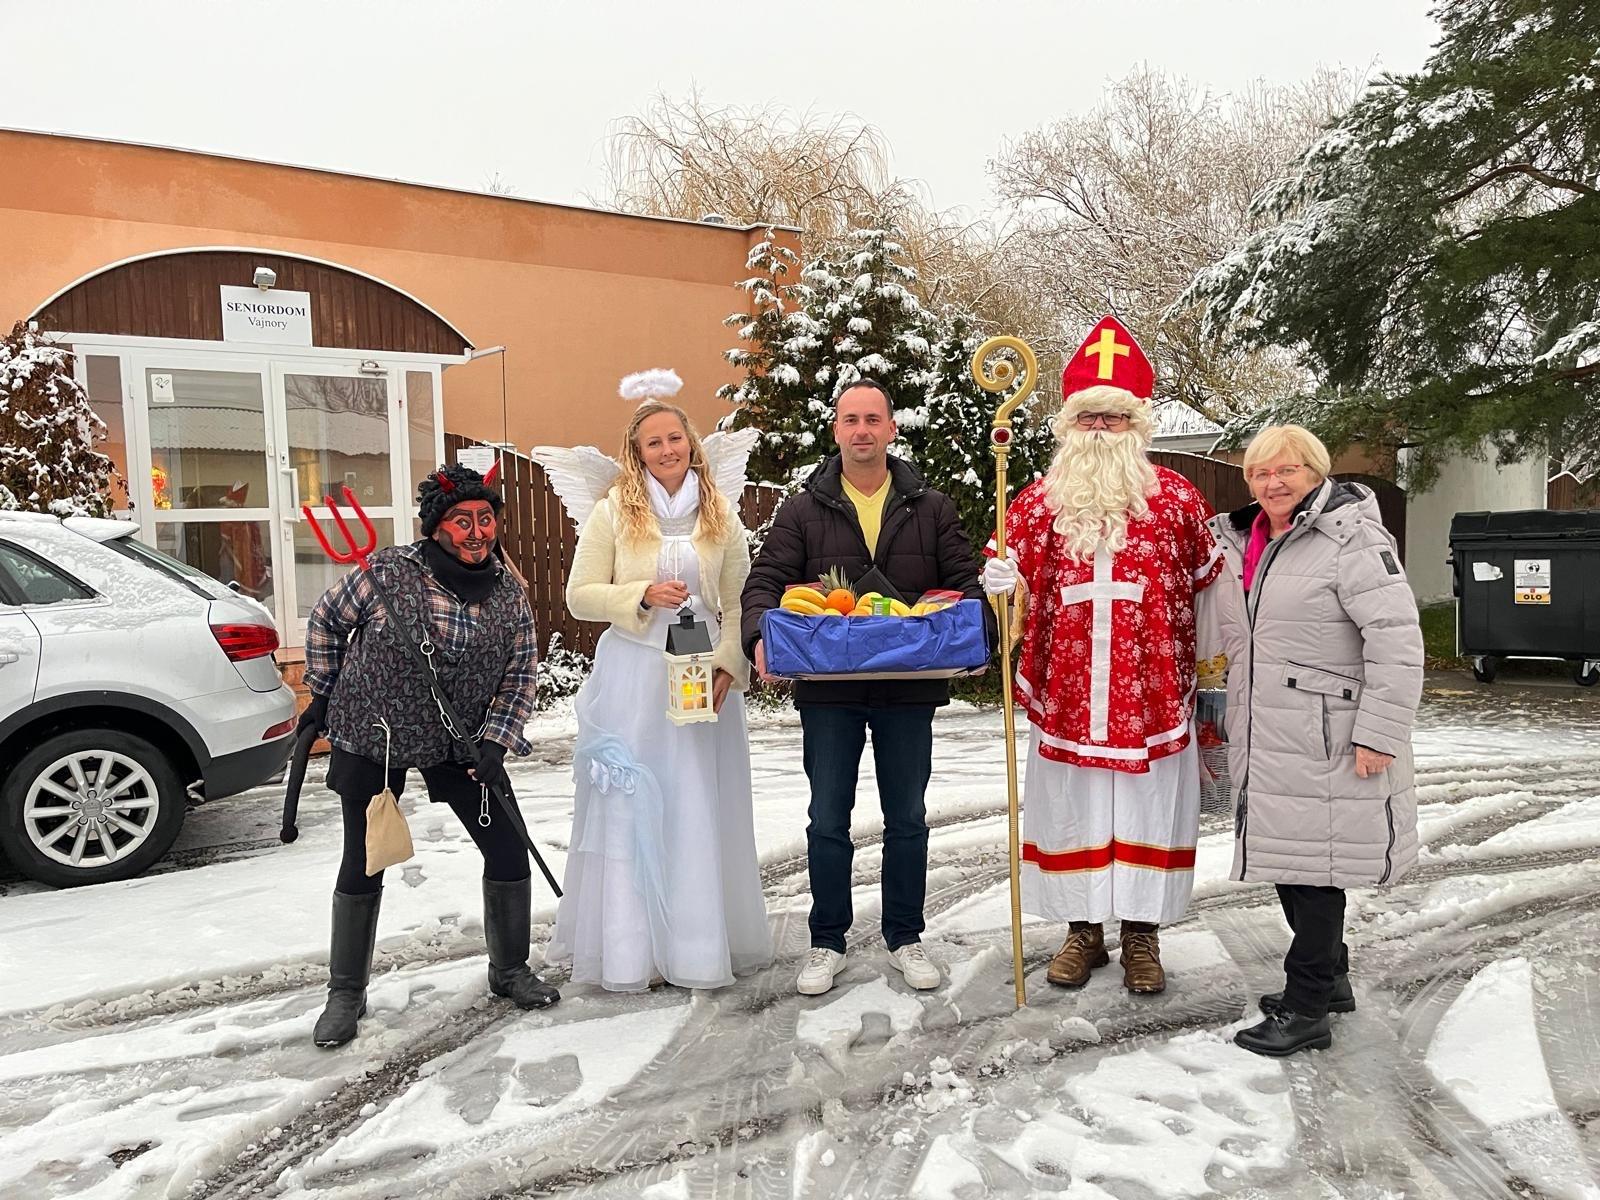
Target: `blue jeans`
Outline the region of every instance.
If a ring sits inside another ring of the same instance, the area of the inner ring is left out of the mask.
[[[810,705],[799,707],[803,729],[803,760],[811,791],[807,840],[812,906],[809,921],[812,946],[843,952],[853,917],[851,882],[853,851],[850,829],[861,755],[870,728],[884,827],[882,878],[882,933],[890,950],[920,940],[924,922],[928,831],[925,818],[924,795],[931,772],[933,706],[897,706],[889,707]]]

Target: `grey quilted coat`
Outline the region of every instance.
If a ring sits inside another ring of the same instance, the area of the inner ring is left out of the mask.
[[[1329,480],[1304,499],[1285,534],[1267,544],[1247,595],[1241,586],[1243,557],[1259,505],[1214,517],[1211,526],[1229,569],[1201,595],[1202,657],[1221,649],[1229,656],[1226,722],[1230,768],[1236,791],[1236,837],[1232,879],[1341,887],[1394,882],[1416,862],[1417,842],[1411,730],[1422,687],[1423,649],[1417,607],[1371,491],[1360,485]],[[1389,768],[1363,779],[1355,772],[1355,745],[1394,756]]]

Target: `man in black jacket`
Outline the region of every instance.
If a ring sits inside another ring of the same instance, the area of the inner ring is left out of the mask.
[[[797,681],[794,700],[802,718],[804,765],[811,787],[807,841],[812,903],[810,926],[812,948],[796,982],[802,995],[826,993],[844,962],[845,938],[852,922],[850,824],[861,754],[870,728],[884,824],[881,925],[891,960],[915,989],[935,988],[941,975],[921,947],[928,835],[923,797],[931,772],[933,710],[950,699],[946,680]],[[949,498],[929,486],[911,465],[887,453],[897,432],[890,398],[880,383],[862,378],[838,397],[833,432],[841,453],[824,461],[778,512],[743,590],[743,646],[763,679],[769,679],[759,630],[763,612],[778,606],[787,584],[816,581],[829,568],[839,567],[853,581],[875,565],[908,604],[932,589],[949,589],[982,599],[976,557]]]

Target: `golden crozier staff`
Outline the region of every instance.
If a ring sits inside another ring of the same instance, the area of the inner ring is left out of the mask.
[[[1013,432],[1011,414],[1029,399],[1038,374],[1036,355],[1025,341],[1009,335],[987,339],[974,354],[971,370],[975,381],[986,391],[997,394],[1015,385],[1011,398],[1001,403],[992,422],[991,443],[996,465],[996,528],[994,538],[996,555],[1005,557],[1008,495],[1007,464]],[[1020,1008],[1026,1004],[1023,964],[1020,876],[1019,796],[1011,658],[1014,642],[1023,628],[1026,593],[1021,585],[1010,597],[992,597],[997,609],[1001,658],[1001,683],[1008,793],[1008,838],[1013,966],[1016,1005]],[[1003,351],[1009,351],[1021,361],[1021,372],[1009,358],[996,358],[992,365],[987,361]]]

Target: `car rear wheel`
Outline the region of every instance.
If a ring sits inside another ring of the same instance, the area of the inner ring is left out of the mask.
[[[160,748],[141,738],[115,730],[94,728],[69,731],[48,739],[22,758],[5,782],[0,820],[0,841],[13,864],[27,876],[58,887],[124,880],[140,874],[165,854],[179,834],[186,808],[185,790],[174,766]]]

